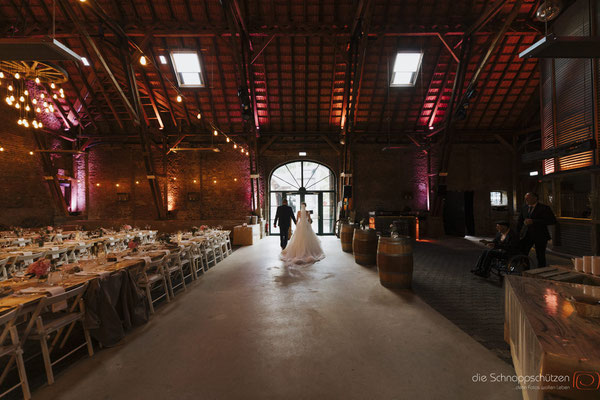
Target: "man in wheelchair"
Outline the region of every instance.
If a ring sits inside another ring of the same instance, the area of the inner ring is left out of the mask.
[[[510,227],[509,221],[500,221],[496,223],[497,233],[493,241],[481,240],[488,248],[480,256],[476,266],[471,272],[479,276],[488,277],[490,273],[490,269],[492,265],[507,264],[511,258],[520,254],[519,247],[519,239],[517,234]]]

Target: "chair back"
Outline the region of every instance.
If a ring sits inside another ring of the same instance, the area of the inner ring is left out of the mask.
[[[84,284],[73,289],[66,291],[63,293],[56,295],[42,298],[40,301],[40,306],[42,309],[49,306],[65,301],[67,301],[72,298],[76,297],[72,306],[69,311],[72,312],[74,309],[76,304],[82,296],[88,286],[88,282],[85,282]]]
[[[144,269],[144,273],[156,271],[162,272],[162,268],[166,258],[166,256],[162,256],[160,259],[146,264]]]
[[[0,280],[4,280],[8,279],[7,265],[9,260],[9,258],[4,258],[6,259],[0,260]]]
[[[27,255],[20,255],[16,257],[14,264],[17,265],[22,264],[26,266],[27,266],[40,259],[41,258],[45,257],[46,253],[47,252],[41,252],[39,253],[34,253]]]
[[[9,333],[11,328],[13,327],[16,321],[19,316],[21,311],[22,305],[19,305],[18,307],[0,316],[0,327],[1,331],[0,336],[0,346],[8,345],[7,338],[10,337]]]

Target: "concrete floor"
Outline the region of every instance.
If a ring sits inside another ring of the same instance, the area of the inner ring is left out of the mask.
[[[355,265],[351,255],[341,252],[339,239],[323,236],[322,243],[328,258],[311,266],[283,266],[278,259],[278,238],[266,238],[256,245],[242,248],[212,269],[169,304],[162,305],[149,323],[130,334],[118,347],[100,350],[94,357],[77,362],[57,377],[56,384],[34,392],[34,399],[360,399],[501,399],[522,398],[512,383],[472,383],[474,374],[514,374],[512,368],[443,317],[409,291],[393,292],[379,285],[376,270]]]

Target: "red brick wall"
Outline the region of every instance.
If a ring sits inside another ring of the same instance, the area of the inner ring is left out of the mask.
[[[162,194],[172,217],[182,220],[223,219],[239,219],[249,215],[251,207],[249,164],[247,157],[230,149],[223,148],[220,153],[196,152],[188,152],[171,153],[164,158],[155,152],[155,168]],[[87,213],[89,219],[104,219],[147,220],[156,219],[157,213],[139,146],[123,147],[98,146],[89,151],[87,163],[88,199]],[[129,193],[129,201],[118,201],[118,193]],[[197,201],[190,201],[188,193],[196,193]]]
[[[7,107],[0,107],[0,147],[5,148],[0,154],[0,226],[23,225],[34,225],[49,224],[53,222],[54,212],[54,207],[47,184],[45,183],[40,154],[36,153],[32,157],[29,153],[37,148],[33,135],[32,130],[23,128],[16,123],[18,116],[14,110]]]

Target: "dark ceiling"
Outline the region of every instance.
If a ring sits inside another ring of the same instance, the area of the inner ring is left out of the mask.
[[[141,102],[140,125],[157,135],[208,135],[213,126],[233,136],[253,133],[257,124],[261,138],[276,135],[294,137],[339,135],[347,107],[353,106],[351,131],[365,137],[409,133],[428,135],[443,125],[455,78],[465,31],[478,22],[488,7],[503,4],[472,37],[465,78],[466,83],[470,82],[493,39],[518,0],[415,0],[393,1],[314,0],[294,1],[270,0],[104,0],[56,0],[56,38],[90,61],[91,67],[69,62],[60,64],[70,74],[70,82],[64,85],[66,97],[59,100],[67,120],[62,125],[82,126],[81,135],[104,137],[135,134],[139,126],[135,122],[136,89],[128,79],[128,65],[132,66]],[[470,100],[465,118],[455,125],[462,130],[484,133],[517,131],[530,127],[530,118],[539,111],[538,94],[539,74],[536,60],[521,60],[517,54],[540,37],[543,27],[532,17],[540,1],[524,0],[513,21],[478,78],[474,97]],[[8,0],[0,3],[1,37],[28,37],[49,35],[52,31],[53,2],[41,0]],[[168,51],[177,49],[192,49],[200,52],[207,88],[178,89]],[[405,48],[424,51],[423,67],[413,88],[389,88],[389,72],[395,53]],[[256,114],[244,124],[237,90],[246,83],[256,107]],[[349,55],[352,43],[356,44],[361,63],[355,64]],[[137,61],[142,53],[148,57],[151,65],[143,66]],[[167,55],[168,65],[160,64],[159,55]],[[356,99],[347,94],[351,87],[355,87]],[[184,102],[175,101],[179,92],[184,96]],[[111,73],[123,94],[112,81]],[[203,119],[195,118],[200,111]]]

